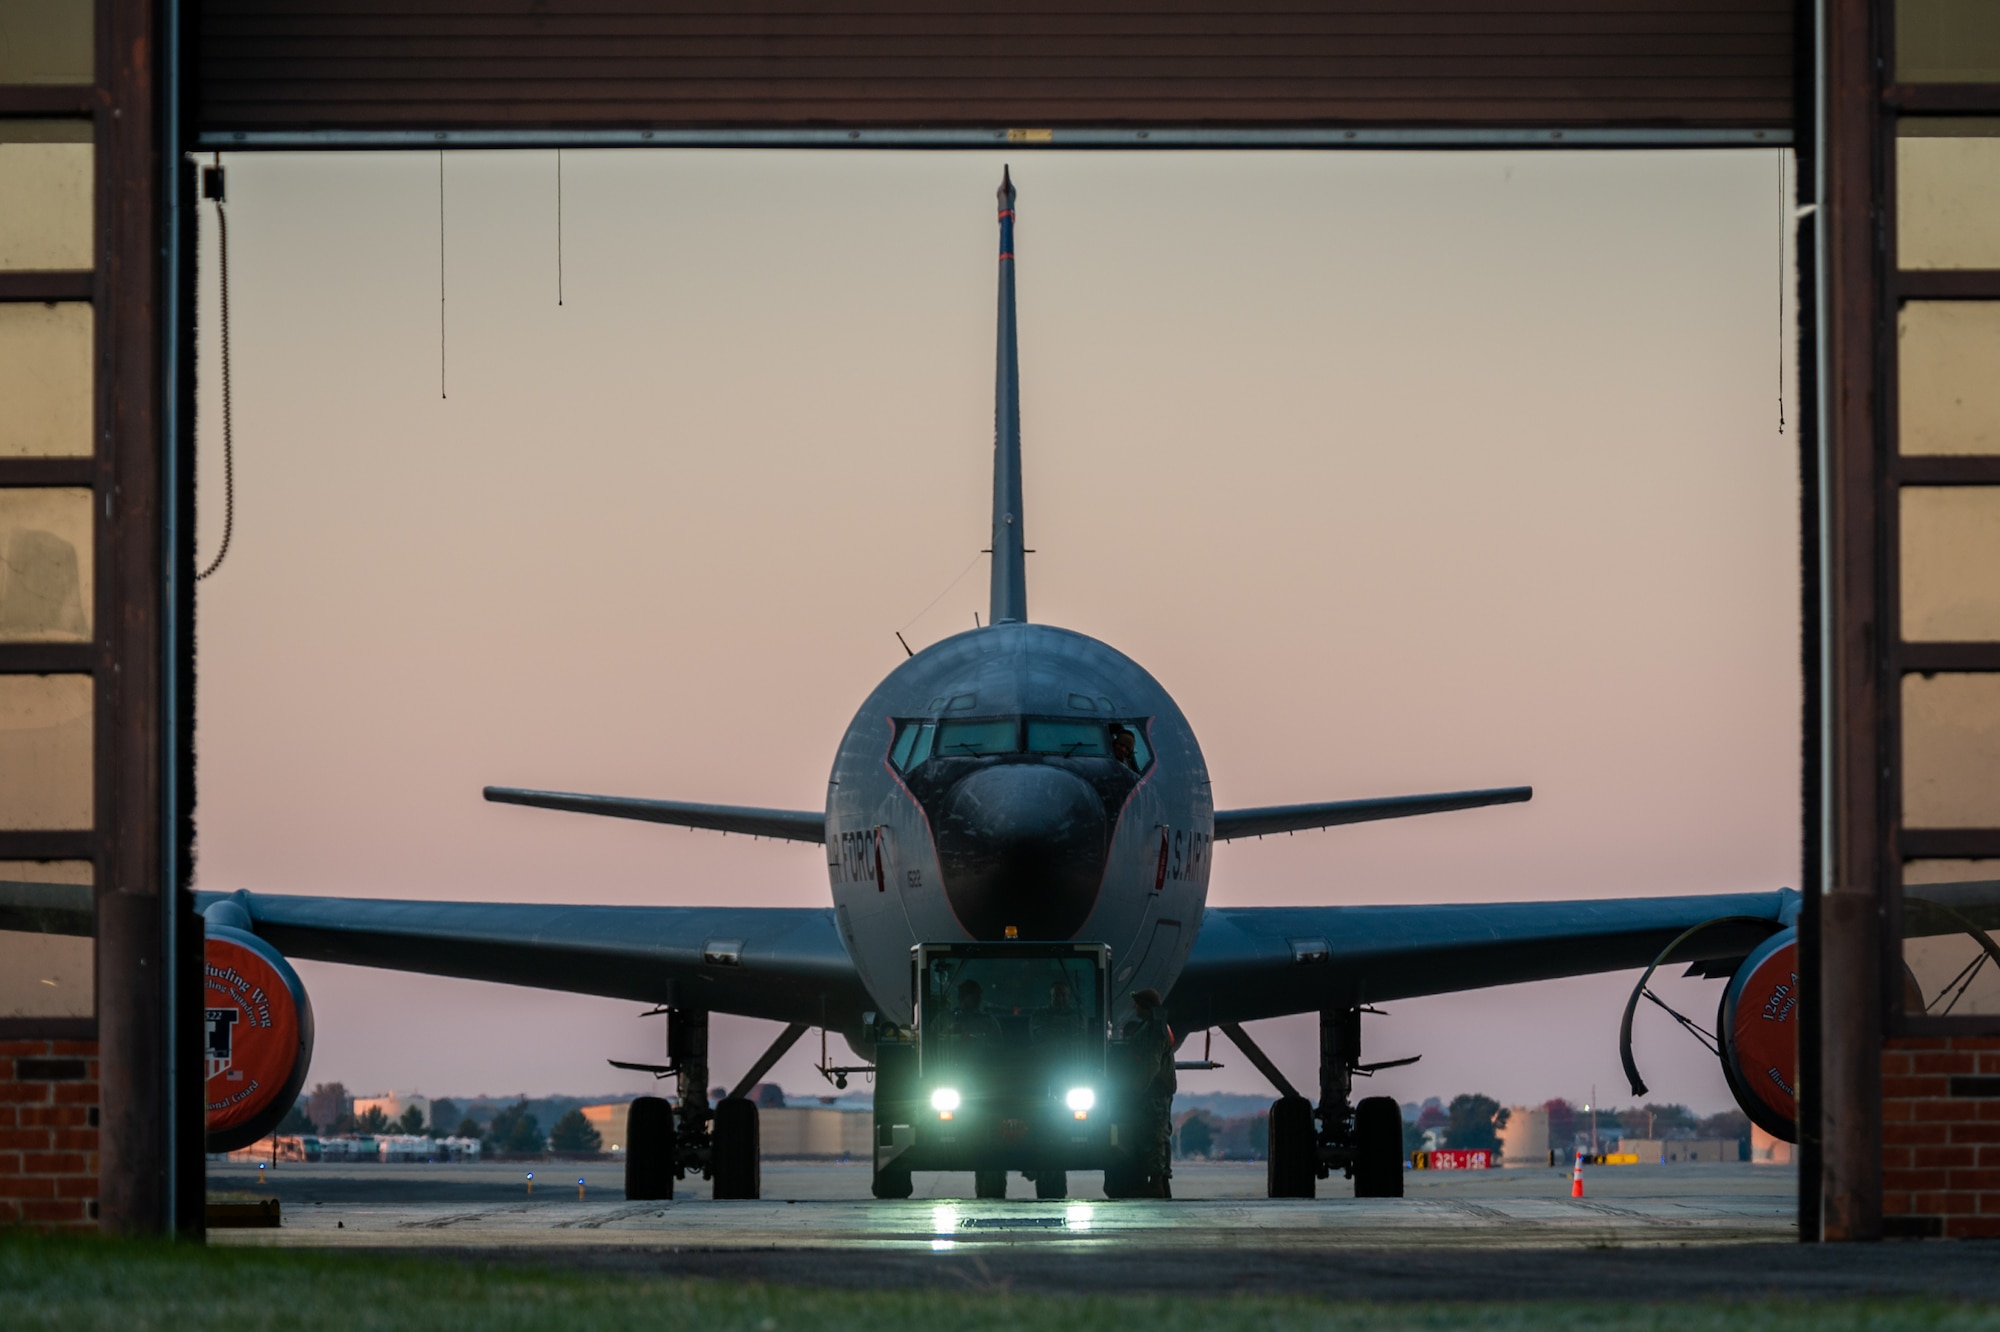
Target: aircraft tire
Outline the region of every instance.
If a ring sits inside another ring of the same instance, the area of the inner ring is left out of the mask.
[[[670,1200],[674,1197],[677,1146],[673,1107],[667,1100],[657,1097],[640,1097],[630,1105],[625,1145],[625,1193],[628,1200],[639,1201]]]
[[[1353,1177],[1355,1196],[1359,1198],[1399,1198],[1404,1196],[1404,1173],[1402,1160],[1403,1124],[1399,1107],[1391,1097],[1368,1097],[1356,1106],[1354,1141],[1355,1155]]]
[[[1125,1199],[1140,1196],[1145,1180],[1128,1164],[1114,1161],[1106,1165],[1103,1177],[1103,1190],[1107,1199]]]
[[[717,1200],[755,1200],[761,1196],[761,1163],[758,1107],[746,1098],[727,1098],[717,1104],[712,1131],[712,1197]]]
[[[1004,1170],[979,1170],[974,1172],[974,1187],[975,1197],[979,1199],[1006,1199],[1009,1173]]]
[[[1282,1097],[1273,1104],[1269,1119],[1267,1158],[1267,1196],[1274,1198],[1313,1198],[1316,1192],[1317,1154],[1311,1103],[1305,1097]]]
[[[910,1171],[887,1168],[874,1172],[872,1188],[873,1196],[878,1199],[888,1200],[909,1199],[913,1193],[913,1179]]]
[[[1043,1169],[1038,1170],[1034,1178],[1035,1192],[1036,1199],[1047,1200],[1063,1199],[1068,1196],[1067,1172],[1062,1170]]]

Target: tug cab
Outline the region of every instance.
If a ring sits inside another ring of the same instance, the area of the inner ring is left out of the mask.
[[[1122,1107],[1110,1022],[1110,949],[1103,944],[1012,942],[921,944],[912,949],[913,1025],[876,1029],[875,1192],[877,1197],[909,1197],[911,1170],[971,1170],[977,1197],[1004,1198],[1010,1170],[1027,1175],[1040,1198],[1066,1197],[1068,1170],[1113,1168],[1120,1157],[1119,1124]]]

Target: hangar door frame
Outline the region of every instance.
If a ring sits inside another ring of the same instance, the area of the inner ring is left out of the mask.
[[[175,331],[186,349],[168,431],[176,452],[172,493],[188,505],[168,523],[182,537],[175,558],[191,587],[193,567],[193,272],[197,233],[194,153],[277,151],[764,148],[1061,151],[1235,150],[1378,151],[1793,149],[1800,424],[1802,755],[1802,966],[1809,978],[1817,957],[1817,888],[1824,874],[1821,611],[1819,406],[1816,401],[1818,249],[1811,219],[1819,189],[1813,131],[1817,90],[1813,49],[1802,39],[1816,30],[1813,0],[1782,0],[1791,15],[1788,125],[1753,116],[1739,126],[1659,115],[1656,106],[1622,124],[1589,123],[1617,115],[1600,99],[1581,115],[1546,112],[1539,123],[1517,123],[1507,110],[1439,117],[1412,112],[1411,103],[1383,97],[1377,107],[1293,105],[1287,117],[1202,116],[1196,123],[1155,123],[1051,101],[1021,110],[1001,103],[973,110],[974,123],[920,124],[853,123],[703,124],[698,116],[631,123],[647,106],[620,106],[624,124],[606,124],[601,107],[579,114],[542,106],[540,125],[493,124],[414,101],[391,105],[358,125],[299,116],[290,123],[233,125],[210,107],[204,85],[215,81],[203,32],[186,53],[195,86],[167,92],[191,124],[169,221],[181,290],[169,304],[186,313]],[[1804,1239],[1821,1235],[1816,1097],[1801,1104],[1800,1232]],[[1816,1089],[1817,1031],[1810,998],[1802,1005],[1801,1082]],[[1638,7],[1701,13],[1738,7],[1722,0],[1638,0]],[[1559,7],[1580,19],[1594,9],[1626,9],[1620,0],[1569,0]],[[1298,10],[1377,8],[1354,0],[1305,0]],[[1418,84],[1440,106],[1448,76]],[[270,0],[238,0],[215,9],[267,9]],[[192,803],[169,820],[191,826]],[[1506,1],[1474,2],[1473,9],[1504,10]],[[173,638],[192,642],[192,622]]]
[[[157,898],[154,923],[99,938],[100,1022],[108,1113],[103,1177],[136,1179],[105,1200],[108,1228],[200,1231],[200,1063],[190,1014],[200,1006],[199,934],[187,886],[192,840],[193,378],[197,152],[376,148],[719,147],[1106,149],[1489,149],[1793,147],[1802,220],[1819,200],[1820,11],[1826,3],[1871,7],[1871,0],[1554,0],[1536,8],[1542,31],[1505,31],[1521,7],[1508,0],[1282,0],[1266,8],[1317,40],[1346,33],[1366,59],[1280,32],[1260,48],[1212,25],[1244,21],[1217,1],[1105,0],[1093,10],[1126,44],[994,2],[955,6],[929,0],[738,6],[683,0],[577,0],[554,11],[537,0],[414,0],[398,9],[361,0],[90,0],[96,15],[95,83],[61,89],[0,87],[0,115],[87,115],[97,123],[97,343],[101,370],[93,484],[127,502],[99,582],[108,672],[123,670],[124,702],[97,729],[98,864],[118,863],[125,893]],[[697,25],[747,12],[767,42],[793,22],[807,35],[880,30],[901,16],[974,15],[958,46],[919,60],[957,59],[978,85],[925,92],[906,65],[847,68],[849,90],[911,93],[893,106],[849,104],[817,117],[768,67],[721,113],[697,92],[666,111],[643,95],[565,102],[566,89],[594,72],[557,70],[525,104],[487,97],[484,112],[452,111],[426,89],[444,74],[395,81],[394,53],[353,48],[353,22],[373,14],[421,45],[467,15],[499,25],[636,11]],[[1824,854],[1820,476],[1819,239],[1812,221],[1800,221],[1798,275],[1804,716],[1803,948],[1810,1005]],[[1635,66],[1749,12],[1783,22],[1789,58],[1745,75],[1740,32],[1697,53],[1712,64]],[[1801,1232],[1818,1236],[1817,1107],[1802,1113]],[[1661,50],[1636,51],[1615,35],[1652,24],[1673,39]],[[1256,59],[1284,61],[1282,95],[1258,97]],[[1078,52],[1112,64],[1064,84],[1058,64]],[[312,60],[341,54],[363,62],[347,85]],[[237,105],[263,109],[232,122],[219,93],[236,72]],[[1683,105],[1634,98],[1683,77]],[[1090,95],[1090,79],[1139,91],[1124,102]],[[1817,1040],[1800,1048],[1806,1088],[1816,1088]],[[1236,61],[1228,79],[1201,65],[1214,49]],[[0,671],[34,670],[28,659],[0,646]],[[296,62],[257,87],[259,60]],[[258,26],[292,43],[257,47]],[[1439,14],[1471,15],[1457,32]]]

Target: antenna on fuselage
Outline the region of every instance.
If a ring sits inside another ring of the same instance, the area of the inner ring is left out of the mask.
[[[1024,534],[1023,530],[1018,358],[1013,241],[1015,191],[1006,166],[998,192],[999,247],[992,553],[990,592],[990,623],[1026,622]]]

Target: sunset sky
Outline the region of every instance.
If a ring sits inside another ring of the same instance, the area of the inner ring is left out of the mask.
[[[483,803],[484,783],[818,809],[837,740],[864,695],[903,655],[983,615],[991,468],[996,154],[608,151],[562,155],[560,295],[554,153],[446,154],[441,348],[438,154],[240,155],[228,164],[237,496],[233,551],[199,593],[198,887],[213,890],[635,904],[827,904],[824,857],[813,848]],[[1147,665],[1193,721],[1223,807],[1533,783],[1533,803],[1228,845],[1216,851],[1211,904],[1404,903],[1718,892],[1798,883],[1797,491],[1789,347],[1779,153],[1015,153],[1030,613],[1097,636]],[[312,1080],[437,1094],[648,1091],[603,1060],[658,1058],[663,1024],[629,1003],[303,962],[319,1026]],[[1368,1058],[1425,1057],[1377,1078],[1369,1093],[1626,1100],[1615,1044],[1630,973],[1404,1002],[1364,1028]],[[1656,1098],[1717,1110],[1730,1102],[1715,1061],[1656,1012],[1640,1017],[1638,1055]],[[222,518],[214,215],[204,213],[201,554],[213,554]],[[1312,1078],[1316,1031],[1310,1015],[1252,1028],[1297,1081]],[[713,1080],[732,1082],[776,1027],[718,1018]],[[1183,1090],[1267,1090],[1234,1051]],[[1720,983],[1672,979],[1662,990],[1708,1024]],[[773,1075],[795,1094],[818,1091],[812,1039]]]

